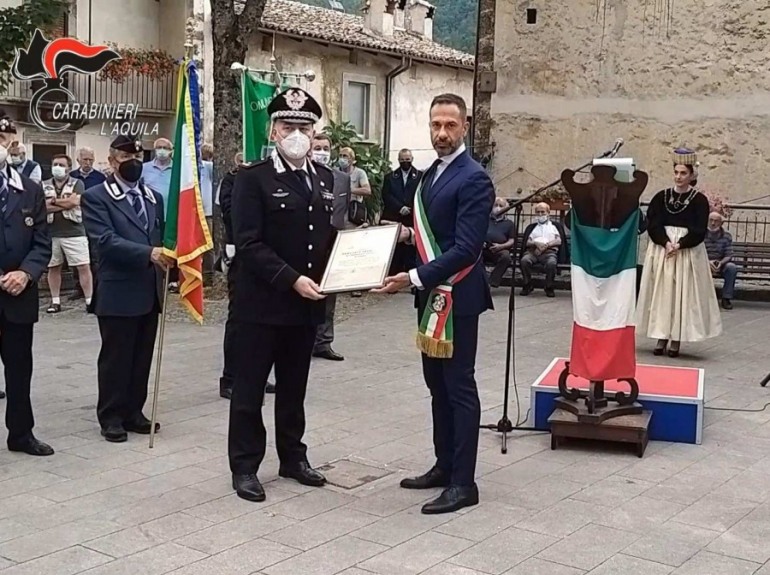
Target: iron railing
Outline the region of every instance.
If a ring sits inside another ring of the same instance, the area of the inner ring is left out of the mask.
[[[770,244],[770,205],[758,204],[726,204],[730,215],[725,220],[723,228],[731,233],[734,242],[743,243],[759,243]],[[534,203],[525,203],[522,210],[520,234],[525,226],[534,221]],[[553,219],[560,221],[564,223],[566,211],[562,210],[552,210],[551,214]],[[514,217],[513,210],[506,215],[510,220]],[[642,206],[646,209],[650,202],[642,202]]]
[[[159,79],[150,78],[133,73],[120,83],[110,80],[100,80],[97,75],[89,76],[72,72],[66,74],[64,84],[75,97],[77,103],[116,104],[132,104],[138,107],[139,114],[167,114],[174,112],[175,106],[176,73],[172,72]],[[0,101],[27,102],[43,84],[42,80],[23,81],[11,78],[7,88],[0,93]],[[65,102],[66,94],[53,92],[43,102]]]

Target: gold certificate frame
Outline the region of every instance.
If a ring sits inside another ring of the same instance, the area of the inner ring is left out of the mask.
[[[388,272],[399,237],[400,225],[373,226],[339,231],[336,238],[320,285],[322,293],[327,294],[367,290],[382,287]]]

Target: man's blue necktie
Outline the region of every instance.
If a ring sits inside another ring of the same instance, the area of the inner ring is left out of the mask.
[[[0,171],[0,216],[4,216],[7,209],[8,199],[8,188],[7,179],[4,173]]]
[[[144,203],[141,198],[141,194],[137,189],[133,189],[128,192],[130,201],[139,219],[145,230],[148,229],[148,219]]]

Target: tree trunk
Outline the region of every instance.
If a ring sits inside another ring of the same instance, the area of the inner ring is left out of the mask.
[[[491,101],[492,93],[479,90],[478,76],[481,71],[494,71],[496,0],[479,0],[479,16],[477,32],[476,64],[477,76],[474,88],[474,157],[485,166],[491,159],[494,151],[494,142],[491,142],[491,130],[492,126],[491,109]]]
[[[212,65],[214,92],[215,125],[214,130],[214,159],[217,182],[233,167],[233,159],[236,153],[242,151],[242,123],[240,79],[238,74],[231,71],[231,64],[236,63],[245,64],[249,40],[252,34],[256,32],[267,0],[236,0],[236,4],[243,5],[243,10],[237,15],[232,0],[211,0],[211,17],[213,48],[213,61]],[[214,235],[215,249],[221,249],[224,242],[224,229],[221,218],[221,212],[217,208],[214,226]]]

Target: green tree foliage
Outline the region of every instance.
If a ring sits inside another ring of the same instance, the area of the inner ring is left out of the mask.
[[[13,7],[0,8],[0,90],[5,90],[10,80],[10,72],[17,48],[25,48],[37,28],[44,30],[50,27],[61,19],[62,15],[68,8],[69,0],[36,0]]]
[[[386,174],[391,171],[389,160],[380,146],[361,142],[353,125],[348,122],[337,123],[331,121],[324,129],[324,133],[329,136],[332,146],[332,161],[337,162],[339,149],[343,147],[349,147],[354,150],[356,157],[356,166],[362,169],[367,174],[373,194],[365,198],[364,202],[366,206],[368,219],[372,224],[377,216],[383,209],[382,188]]]
[[[434,27],[434,39],[438,42],[466,52],[471,54],[475,54],[476,30],[478,0],[430,0],[436,7],[436,13]],[[338,0],[344,5],[346,13],[358,14],[365,0]],[[328,0],[299,0],[307,4],[325,8],[330,8]]]

